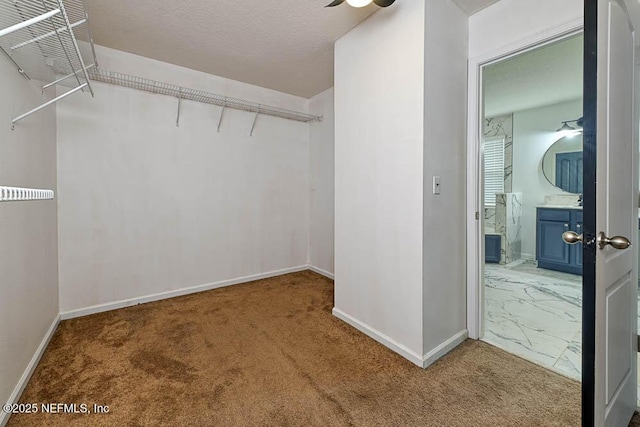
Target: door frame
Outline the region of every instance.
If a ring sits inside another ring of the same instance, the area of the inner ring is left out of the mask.
[[[534,35],[506,45],[498,50],[470,59],[468,65],[467,157],[467,273],[467,326],[469,338],[480,339],[483,331],[482,314],[484,303],[483,279],[484,275],[484,244],[483,240],[484,230],[483,197],[482,190],[481,123],[483,115],[483,101],[482,72],[484,67],[491,64],[574,35],[582,33],[584,26],[584,18],[580,17],[543,31]],[[479,219],[475,219],[478,211]]]

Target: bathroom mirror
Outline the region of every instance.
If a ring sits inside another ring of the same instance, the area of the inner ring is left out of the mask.
[[[542,165],[542,170],[545,177],[552,185],[569,193],[579,194],[583,192],[583,140],[582,133],[574,135],[569,135],[559,139],[547,150],[543,158]]]

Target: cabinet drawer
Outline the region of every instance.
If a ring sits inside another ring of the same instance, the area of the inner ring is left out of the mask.
[[[538,209],[538,219],[541,220],[555,221],[570,222],[570,210],[552,209]]]
[[[538,261],[544,261],[554,263],[569,264],[570,260],[570,246],[563,241],[561,236],[568,228],[563,222],[539,220],[537,228],[537,257]]]

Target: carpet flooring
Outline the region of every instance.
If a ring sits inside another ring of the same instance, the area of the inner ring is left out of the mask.
[[[71,414],[21,414],[10,417],[9,426],[405,426],[580,426],[580,384],[482,342],[469,340],[424,371],[331,315],[334,282],[310,271],[306,271],[65,321],[60,325],[21,398],[21,402],[83,404],[92,412],[94,404],[109,406],[109,413]]]

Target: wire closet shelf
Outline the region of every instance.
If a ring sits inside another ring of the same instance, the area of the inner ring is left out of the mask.
[[[189,100],[253,113],[278,117],[306,123],[316,121],[321,121],[322,117],[258,103],[194,89],[187,88],[143,78],[97,68],[89,70],[89,77],[93,80],[143,91],[175,97],[181,100]]]
[[[0,50],[16,67],[19,73],[26,78],[44,82],[43,91],[58,84],[69,87],[70,90],[13,119],[12,124],[69,95],[78,91],[93,93],[87,70],[96,66],[94,47],[88,24],[88,17],[82,0],[0,0]]]

